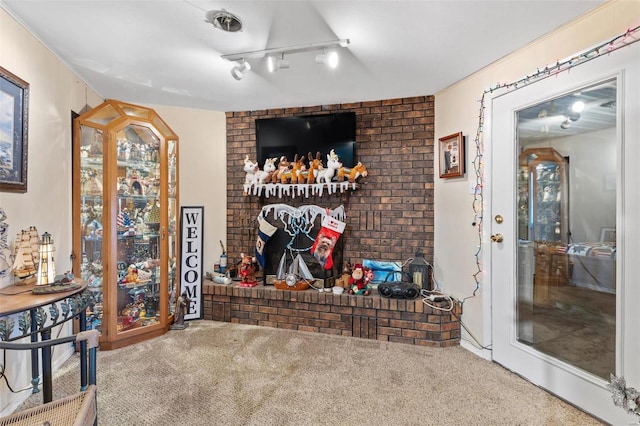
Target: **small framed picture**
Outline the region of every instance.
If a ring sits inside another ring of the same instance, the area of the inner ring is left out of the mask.
[[[600,238],[600,242],[611,242],[615,243],[616,241],[616,231],[615,227],[602,227],[601,229]]]
[[[461,131],[441,138],[439,140],[439,162],[440,178],[447,178],[464,176],[465,170],[464,136],[463,136]]]

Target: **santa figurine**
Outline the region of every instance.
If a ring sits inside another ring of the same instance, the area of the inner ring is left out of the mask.
[[[241,256],[241,262],[239,268],[239,273],[241,280],[239,286],[244,287],[254,287],[257,285],[257,281],[255,277],[255,273],[257,269],[257,263],[256,258],[249,255],[242,253]]]
[[[360,263],[354,264],[349,282],[350,289],[349,290],[349,294],[364,295],[366,296],[370,294],[369,287],[364,268]]]

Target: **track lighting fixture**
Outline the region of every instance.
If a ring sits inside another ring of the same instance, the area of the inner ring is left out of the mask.
[[[282,54],[280,58],[273,56],[267,56],[267,65],[269,72],[273,72],[272,73],[281,69],[288,69],[290,66],[289,61],[284,59],[284,54]]]
[[[316,55],[316,62],[323,63],[332,68],[338,67],[338,53],[334,49],[341,47],[347,47],[350,43],[349,39],[340,39],[332,41],[266,49],[222,55],[221,57],[230,61],[243,61],[242,65],[234,67],[231,72],[233,76],[236,80],[240,80],[246,72],[251,69],[245,59],[252,58],[262,58],[267,57],[267,67],[270,72],[274,72],[280,69],[284,69],[289,68],[289,62],[284,59],[284,55],[316,51],[320,51],[323,53]],[[249,67],[243,70],[243,66]]]
[[[251,65],[243,59],[241,64],[236,66],[232,68],[231,73],[234,78],[238,81],[242,79],[247,72],[251,70]]]
[[[560,125],[561,128],[564,129],[569,129],[567,128],[571,127],[571,121],[568,116]]]

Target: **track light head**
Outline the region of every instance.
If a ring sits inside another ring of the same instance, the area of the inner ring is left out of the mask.
[[[234,78],[234,79],[239,80],[238,81],[242,79],[247,72],[251,70],[251,65],[247,62],[243,60],[241,64],[236,66],[231,69],[231,73]]]
[[[572,111],[578,113],[582,112],[583,111],[585,107],[585,103],[582,101],[578,101],[574,102],[571,108]]]
[[[268,56],[267,59],[267,63],[268,71],[273,73],[281,69],[288,69],[290,66],[289,61],[285,60],[284,59],[284,55],[282,55],[280,59],[274,56]]]
[[[327,52],[323,51],[323,53],[316,55],[315,61],[318,63],[327,65],[330,68],[334,69],[338,66],[339,59],[338,55],[336,51],[331,50]]]

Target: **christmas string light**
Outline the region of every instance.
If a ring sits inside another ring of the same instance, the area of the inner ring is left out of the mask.
[[[461,299],[461,306],[468,299],[475,297],[481,287],[482,281],[483,267],[481,257],[483,249],[483,243],[482,239],[483,233],[483,219],[482,214],[484,206],[483,192],[484,170],[483,156],[484,150],[484,141],[485,99],[487,95],[491,95],[497,90],[515,90],[552,76],[556,76],[560,73],[565,71],[569,72],[571,68],[580,65],[624,47],[631,45],[639,40],[636,36],[640,31],[640,26],[626,30],[623,34],[619,35],[608,41],[562,61],[558,60],[553,66],[546,65],[542,70],[539,66],[535,72],[510,83],[498,83],[494,86],[484,90],[480,100],[480,110],[478,118],[478,125],[475,140],[476,155],[472,163],[474,167],[476,182],[472,206],[474,217],[472,226],[477,227],[478,239],[478,245],[475,255],[476,270],[472,275],[475,283],[475,287],[471,295]]]

